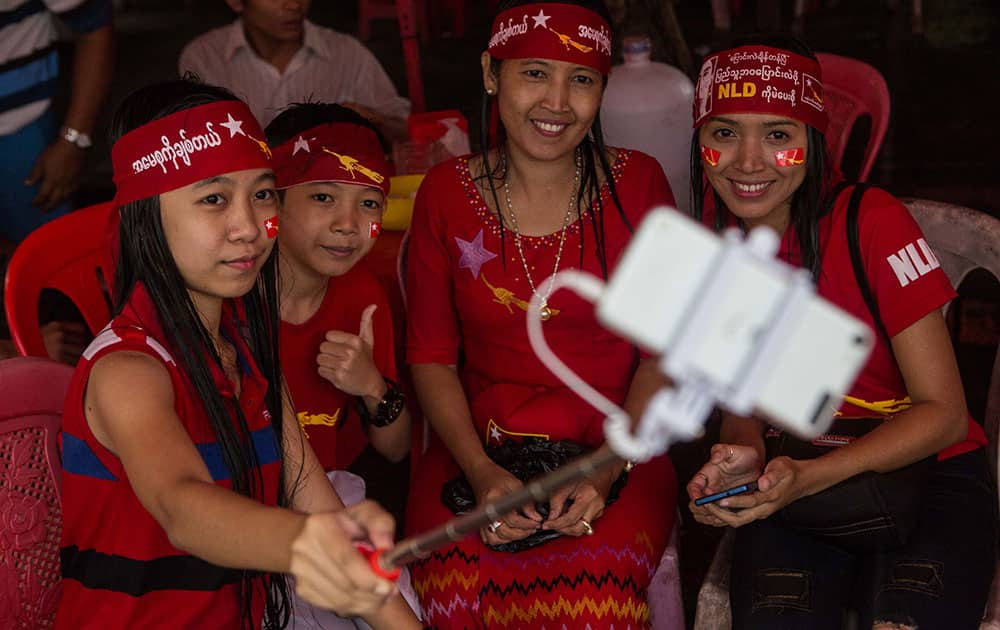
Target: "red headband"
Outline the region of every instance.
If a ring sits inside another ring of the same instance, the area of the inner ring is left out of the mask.
[[[387,197],[390,189],[390,169],[377,136],[371,129],[353,123],[333,123],[317,126],[304,132],[274,149],[274,160],[277,188],[281,189],[312,182],[330,181],[369,186],[381,190]]]
[[[712,116],[737,113],[758,113],[782,115],[806,123],[823,133],[827,124],[827,116],[824,106],[822,75],[818,61],[785,50],[762,46],[744,46],[719,53],[706,58],[702,66],[696,87],[693,107],[694,127],[700,126]]]
[[[121,205],[170,191],[225,173],[258,168],[271,168],[271,153],[262,130],[247,105],[240,101],[220,101],[183,110],[143,125],[119,138],[112,148],[112,160],[117,204]]]
[[[499,14],[492,25],[488,51],[492,57],[500,59],[518,59],[529,58],[552,59],[583,65],[595,69],[606,76],[611,68],[611,30],[607,22],[598,14],[580,6],[557,3],[535,3],[512,8]]]

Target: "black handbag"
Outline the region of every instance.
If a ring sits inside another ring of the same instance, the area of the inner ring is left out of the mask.
[[[775,516],[780,522],[851,550],[867,552],[896,548],[905,544],[918,525],[920,508],[926,481],[936,456],[931,456],[899,469],[885,473],[865,472],[845,480],[819,493],[798,499],[777,512]],[[883,417],[836,420],[826,435],[813,441],[805,441],[783,432],[769,430],[765,440],[768,461],[779,455],[801,460],[816,458],[870,431],[887,419]],[[865,184],[856,184],[849,201],[847,220],[848,242],[854,275],[866,304],[873,317],[878,332],[888,345],[890,338],[881,318],[865,272],[860,252],[858,233],[858,209],[866,188]]]
[[[588,453],[591,449],[571,440],[551,441],[536,437],[526,437],[519,441],[506,441],[497,446],[491,445],[486,447],[486,453],[492,461],[502,467],[523,482],[527,482],[537,477],[552,471],[573,459]],[[476,499],[473,491],[465,476],[461,475],[445,483],[442,488],[441,501],[457,516],[476,508]],[[538,530],[526,538],[497,545],[488,545],[492,550],[504,552],[515,552],[536,547],[563,534],[554,530]],[[618,498],[628,479],[628,472],[623,471],[611,486],[605,505],[611,505]],[[548,501],[535,503],[535,509],[546,519],[550,513]]]
[[[798,499],[778,511],[774,516],[783,524],[853,551],[868,552],[897,548],[906,544],[919,523],[919,512],[930,469],[936,457],[931,456],[899,469],[884,473],[867,472],[856,475],[818,493]],[[816,458],[838,447],[831,443],[844,443],[873,429],[886,420],[882,418],[853,418],[836,421],[826,435],[814,441],[801,440],[787,433],[770,432],[765,441],[768,461],[780,455],[799,460]]]

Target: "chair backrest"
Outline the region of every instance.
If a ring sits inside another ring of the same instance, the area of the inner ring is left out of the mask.
[[[905,204],[919,224],[941,265],[956,288],[975,269],[984,269],[1000,283],[1000,221],[984,213],[964,207],[938,202],[919,199],[903,199]],[[1000,438],[1000,349],[998,349],[994,362],[988,388],[985,411],[982,421],[991,445],[991,456],[996,465],[998,442]]]
[[[0,590],[0,623],[0,628],[25,629],[51,628],[59,599],[61,574],[59,549],[61,526],[61,467],[57,441],[65,397],[73,371],[72,367],[45,358],[18,357],[0,362],[0,458]]]
[[[419,54],[418,39],[418,18],[419,12],[424,10],[423,3],[412,0],[396,0],[400,31],[402,41],[408,91],[408,95],[413,112],[425,112],[425,100]]]
[[[866,115],[871,118],[871,127],[862,162],[856,180],[866,181],[870,173],[888,128],[890,112],[890,97],[885,79],[874,67],[860,60],[828,53],[817,53],[823,75],[825,105],[829,116],[829,123],[826,135],[827,144],[835,165],[841,168],[850,135],[859,118]]]
[[[113,205],[109,202],[81,209],[47,223],[30,234],[16,249],[9,263],[4,291],[5,309],[13,340],[20,353],[27,356],[47,356],[39,326],[38,301],[43,288],[57,289],[70,298],[80,311],[91,331],[95,333],[105,326],[110,319],[110,306],[107,291],[113,281],[113,264],[107,241],[108,222]]]

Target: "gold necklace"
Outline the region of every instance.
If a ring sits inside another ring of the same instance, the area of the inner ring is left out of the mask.
[[[542,321],[547,321],[552,317],[553,313],[547,303],[552,291],[551,286],[545,296],[540,296],[529,270],[523,250],[520,234],[515,213],[512,205],[506,167],[505,159],[503,184],[506,203],[516,246],[526,277],[533,294],[541,297],[540,317]],[[571,191],[569,203],[560,234],[559,243],[555,260],[553,275],[558,271],[564,246],[567,230],[573,215],[573,211],[577,204],[577,190],[579,186],[581,174],[580,156],[578,151],[575,157],[575,166],[574,181]]]

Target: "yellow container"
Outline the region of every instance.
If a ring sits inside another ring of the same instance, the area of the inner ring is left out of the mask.
[[[390,194],[382,221],[382,228],[387,230],[404,231],[408,229],[412,216],[414,200],[418,189],[423,178],[423,174],[398,175],[391,178]]]

